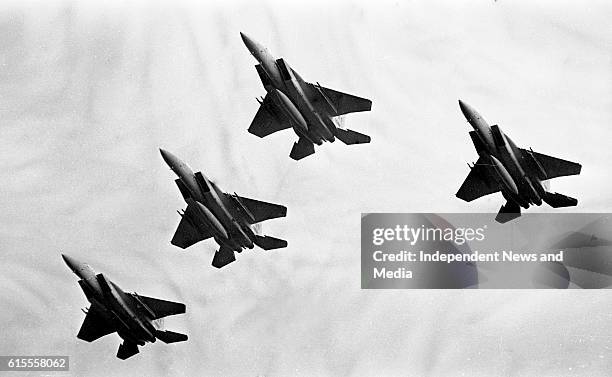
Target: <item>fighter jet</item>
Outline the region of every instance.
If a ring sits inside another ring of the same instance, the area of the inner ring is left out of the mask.
[[[225,193],[218,188],[216,184],[209,180],[200,172],[193,173],[192,169],[185,163],[168,151],[159,149],[164,160],[175,174],[179,177],[175,182],[187,204],[187,208],[183,212],[179,212],[181,220],[172,240],[172,244],[184,249],[198,242],[212,237],[220,245],[220,249],[215,253],[212,263],[215,268],[220,268],[236,260],[234,252],[240,252],[245,248],[251,249],[256,245],[265,250],[287,247],[287,241],[272,237],[257,235],[258,229],[252,225],[266,220],[286,216],[286,207],[239,196],[235,193],[231,194]]]
[[[265,98],[257,99],[260,107],[247,131],[261,138],[281,130],[292,128],[299,138],[294,144],[290,154],[291,159],[299,160],[314,153],[314,144],[320,145],[325,141],[334,142],[336,137],[347,145],[353,144],[370,143],[371,137],[342,127],[342,118],[337,118],[347,113],[366,111],[371,110],[372,101],[323,87],[319,83],[313,84],[304,81],[297,72],[292,69],[284,59],[276,59],[269,53],[267,49],[243,33],[240,33],[244,44],[259,63],[255,66],[263,85],[267,92]]]
[[[460,109],[474,130],[469,132],[471,138],[479,157],[476,163],[470,166],[470,172],[455,196],[469,202],[481,197],[500,191],[507,202],[500,209],[495,221],[503,223],[521,216],[521,207],[527,209],[532,204],[541,205],[543,201],[555,208],[573,206],[577,205],[578,200],[561,194],[550,192],[547,180],[561,176],[578,175],[582,169],[580,164],[548,156],[529,150],[518,148],[512,140],[502,132],[498,125],[489,126],[485,120],[474,108],[459,100]]]
[[[125,292],[102,274],[97,274],[90,266],[62,253],[62,258],[68,266],[81,280],[78,282],[91,305],[88,310],[83,310],[86,316],[78,334],[77,338],[90,342],[109,334],[116,332],[125,341],[119,346],[117,357],[124,360],[138,353],[138,346],[144,346],[146,342],[154,342],[158,339],[165,343],[183,342],[188,339],[187,335],[169,331],[163,331],[159,329],[160,325],[159,319],[167,316],[185,313],[185,304],[162,300]]]

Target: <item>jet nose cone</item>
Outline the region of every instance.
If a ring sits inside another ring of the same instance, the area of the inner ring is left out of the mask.
[[[161,148],[159,150],[162,157],[167,164],[172,168],[178,164],[178,158],[171,153]]]
[[[64,261],[68,266],[71,270],[75,270],[78,264],[78,261],[77,261],[73,258],[65,254],[61,254],[62,257]]]
[[[257,43],[252,39],[245,34],[241,32],[240,33],[241,37],[243,41],[243,42],[249,51],[253,54],[257,54],[259,49],[259,47]]]
[[[242,32],[240,32],[241,39],[242,39],[244,44],[248,47],[250,46],[248,45],[252,45],[252,41],[251,40],[247,35]]]
[[[462,112],[468,121],[472,118],[473,118],[474,110],[467,104],[461,100],[458,100],[459,106]]]

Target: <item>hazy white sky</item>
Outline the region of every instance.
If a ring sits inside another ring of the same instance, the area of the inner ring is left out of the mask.
[[[467,204],[454,196],[477,156],[468,135],[469,128],[456,102],[460,98],[473,106],[492,124],[498,124],[520,146],[583,164],[582,175],[553,180],[552,189],[580,200],[575,212],[612,212],[610,168],[612,131],[612,5],[604,1],[568,2],[497,1],[459,2],[325,2],[135,3],[0,3],[0,239],[1,355],[70,354],[73,375],[422,375],[603,376],[612,368],[611,302],[608,291],[360,291],[360,212],[497,212],[503,201],[499,193]],[[240,30],[267,46],[274,55],[284,58],[307,80],[374,100],[371,112],[347,116],[346,126],[372,136],[370,145],[325,144],[312,156],[297,163],[287,157],[296,136],[289,130],[261,140],[246,131],[258,108],[254,97],[265,94],[254,68],[255,61],[241,42]],[[288,217],[263,224],[266,233],[290,241],[287,250],[243,252],[230,267],[218,271],[209,266],[216,244],[207,241],[184,251],[169,244],[179,218],[175,211],[185,205],[157,148],[166,148],[215,180],[225,190],[288,206]],[[75,339],[87,304],[74,276],[62,262],[60,251],[87,262],[125,289],[150,296],[186,302],[188,314],[166,319],[167,328],[190,334],[189,342],[174,345],[150,344],[125,363],[114,358],[120,339],[114,334],[91,344]],[[528,211],[552,211],[546,205]]]

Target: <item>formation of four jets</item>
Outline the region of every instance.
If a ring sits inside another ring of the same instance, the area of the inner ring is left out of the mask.
[[[324,142],[334,142],[336,138],[348,145],[370,143],[370,137],[352,130],[342,128],[339,117],[345,114],[371,110],[372,101],[306,82],[282,58],[276,59],[262,46],[241,32],[243,43],[259,63],[255,66],[267,94],[263,99],[258,99],[260,107],[247,131],[262,138],[280,130],[293,128],[298,137],[290,153],[292,159],[299,160],[314,153],[314,144],[320,145]],[[501,208],[495,220],[503,223],[520,216],[520,207],[527,208],[532,204],[541,205],[543,201],[554,207],[576,206],[578,200],[556,193],[549,192],[545,180],[561,176],[579,174],[581,168],[579,164],[555,158],[520,148],[495,125],[491,126],[470,106],[459,100],[460,109],[474,129],[469,133],[479,157],[456,195],[467,202],[500,191],[507,201]],[[175,181],[187,205],[183,212],[179,212],[181,220],[170,243],[184,249],[202,240],[213,238],[220,246],[213,257],[212,266],[219,268],[235,261],[235,253],[256,246],[268,250],[287,247],[287,241],[269,236],[260,235],[256,224],[266,220],[287,216],[287,207],[223,192],[200,172],[194,173],[190,167],[170,152],[159,149],[163,159],[178,177]],[[80,279],[79,284],[90,304],[77,338],[90,342],[116,331],[124,341],[117,351],[117,358],[126,359],[138,353],[138,347],[158,339],[166,343],[187,341],[187,335],[161,329],[159,318],[184,313],[186,305],[125,292],[102,274],[96,274],[91,267],[63,254],[64,261]]]

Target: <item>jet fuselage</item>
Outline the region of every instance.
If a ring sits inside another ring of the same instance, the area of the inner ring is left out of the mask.
[[[91,304],[95,304],[104,309],[107,314],[112,318],[117,330],[118,335],[123,339],[139,345],[143,345],[147,342],[156,342],[155,327],[152,321],[152,313],[149,315],[144,307],[139,308],[135,306],[128,296],[116,285],[112,282],[108,280],[101,274],[96,275],[95,271],[88,265],[66,255],[62,255],[65,262],[70,268],[82,281],[81,285],[87,298]]]
[[[497,179],[503,185],[502,194],[506,200],[515,202],[524,208],[529,208],[530,204],[541,205],[545,190],[540,180],[536,177],[527,175],[522,165],[522,155],[515,143],[496,126],[491,127],[486,121],[475,109],[459,100],[461,110],[469,123],[474,129],[483,147],[477,149],[478,153],[491,163],[498,174]]]
[[[336,125],[333,118],[328,114],[320,114],[309,99],[313,97],[310,92],[311,88],[289,65],[284,59],[275,59],[267,49],[241,32],[242,38],[249,51],[259,63],[269,79],[269,86],[263,85],[268,92],[277,90],[286,96],[280,95],[281,107],[288,118],[292,120],[293,129],[298,136],[306,139],[315,144],[320,145],[325,141],[335,142]]]
[[[240,252],[244,248],[253,248],[254,244],[253,239],[255,234],[250,225],[245,220],[229,209],[234,207],[229,203],[230,199],[217,186],[202,174],[201,175],[203,181],[199,183],[192,169],[185,163],[171,153],[160,148],[161,155],[165,161],[187,189],[191,197],[196,203],[199,215],[199,219],[192,219],[194,226],[198,226],[197,224],[203,223],[215,230],[214,238],[218,244],[229,246],[232,250]]]

